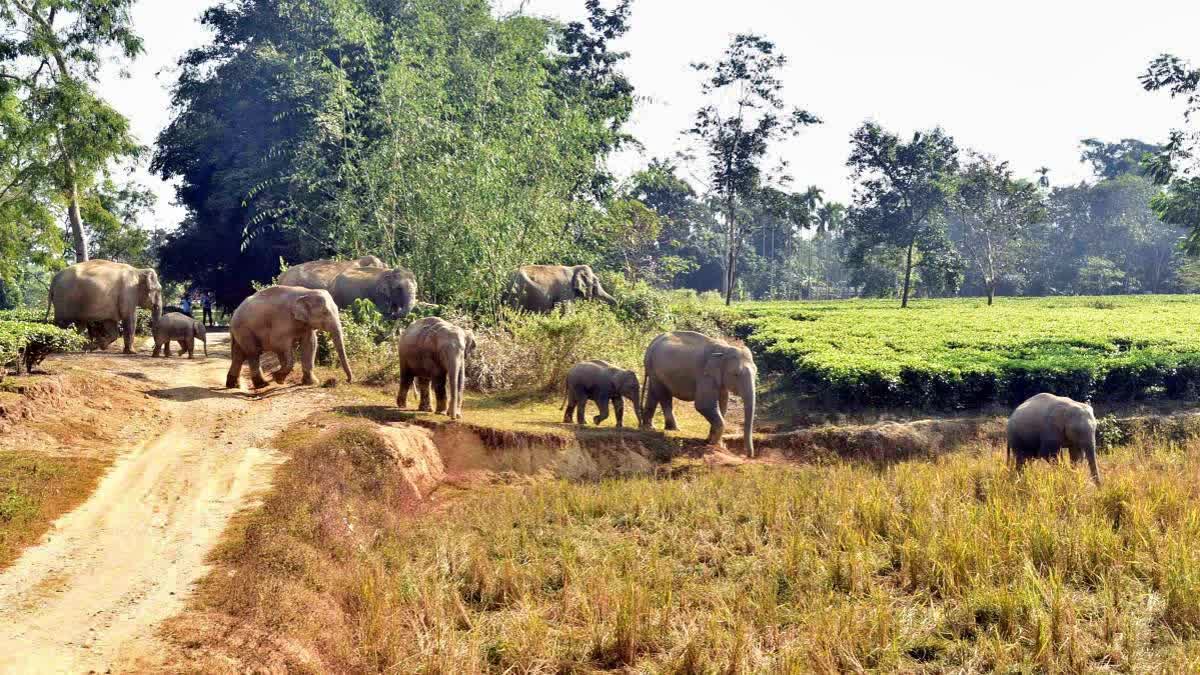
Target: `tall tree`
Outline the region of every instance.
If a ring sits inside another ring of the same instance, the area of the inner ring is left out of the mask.
[[[909,142],[871,122],[867,122],[852,134],[852,149],[847,163],[857,183],[849,216],[853,229],[854,246],[860,255],[879,245],[897,247],[903,251],[902,271],[903,275],[902,307],[907,307],[917,247],[932,251],[944,249],[945,235],[941,220],[953,187],[953,177],[958,167],[957,148],[953,139],[939,128],[914,134]]]
[[[520,264],[595,258],[598,252],[580,250],[590,230],[608,222],[605,154],[622,142],[621,129],[632,105],[630,89],[616,67],[624,56],[607,47],[608,36],[624,33],[625,9],[609,11],[592,2],[588,21],[566,27],[526,16],[497,17],[486,0],[288,0],[234,0],[207,11],[203,21],[214,31],[214,43],[185,55],[175,101],[176,116],[160,137],[154,167],[164,176],[182,178],[178,195],[192,216],[162,247],[164,270],[215,289],[224,304],[236,304],[256,282],[268,281],[278,271],[278,262],[370,253],[412,269],[427,300],[489,310],[496,308],[509,272]]]
[[[1019,243],[1029,227],[1044,217],[1045,210],[1039,188],[1032,182],[1014,178],[1008,163],[975,153],[970,162],[958,177],[956,189],[951,201],[952,212],[961,223],[961,247],[983,278],[989,306],[993,304],[997,282],[1014,265]]]
[[[1163,221],[1189,230],[1183,246],[1190,255],[1200,255],[1200,126],[1195,125],[1195,116],[1200,110],[1200,69],[1194,68],[1186,61],[1174,55],[1164,54],[1153,60],[1140,80],[1147,91],[1167,90],[1170,96],[1184,101],[1184,125],[1170,131],[1167,142],[1160,152],[1145,161],[1146,172],[1159,184],[1167,187],[1166,191],[1152,199],[1152,207]]]
[[[1111,179],[1128,174],[1141,174],[1144,161],[1152,161],[1154,157],[1163,151],[1163,147],[1134,139],[1124,139],[1115,143],[1106,142],[1095,138],[1089,138],[1081,141],[1082,150],[1081,161],[1092,165],[1095,175],[1102,179]]]
[[[18,96],[29,105],[29,114],[37,120],[37,128],[44,133],[50,172],[65,202],[77,262],[89,258],[82,208],[86,192],[114,160],[136,154],[140,149],[129,134],[128,121],[92,91],[105,56],[111,52],[130,60],[142,51],[142,41],[133,30],[129,11],[136,0],[0,0],[0,23],[13,27],[0,40],[0,78],[19,91]]]
[[[739,202],[746,200],[767,182],[762,166],[773,142],[797,134],[803,127],[820,123],[816,116],[800,108],[787,109],[782,97],[783,83],[778,76],[788,60],[771,41],[754,34],[738,34],[718,62],[693,64],[693,68],[707,75],[700,89],[711,101],[699,109],[689,133],[700,139],[705,145],[712,190],[721,203],[726,222],[724,287],[726,304],[731,304],[734,289],[739,251],[742,246],[745,227],[737,220]]]

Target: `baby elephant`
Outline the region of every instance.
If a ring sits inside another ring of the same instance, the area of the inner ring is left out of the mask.
[[[432,380],[437,403],[436,412],[444,413],[457,420],[462,418],[462,398],[465,385],[465,364],[467,356],[475,347],[474,334],[437,317],[427,317],[414,322],[403,332],[398,341],[400,384],[396,401],[399,408],[406,409],[408,394],[415,379],[420,397],[419,411],[432,411],[429,399],[429,385]],[[447,401],[447,384],[449,396]]]
[[[595,402],[600,412],[592,419],[597,426],[608,417],[610,400],[614,407],[617,427],[623,427],[624,398],[629,399],[632,403],[635,415],[640,424],[638,375],[633,371],[621,369],[603,360],[594,360],[576,364],[567,372],[565,389],[566,399],[563,423],[570,423],[574,412],[578,425],[585,425],[585,408],[589,400]]]
[[[181,353],[186,352],[189,359],[193,357],[194,339],[199,339],[204,345],[204,354],[207,358],[206,330],[204,324],[182,313],[172,312],[161,316],[152,329],[155,344],[153,356],[159,356],[160,350],[164,350],[164,357],[171,357],[171,341],[179,341]]]
[[[1092,478],[1099,485],[1100,479],[1096,459],[1096,420],[1091,405],[1047,393],[1039,393],[1021,404],[1010,416],[1007,427],[1007,450],[1016,458],[1016,466],[1019,471],[1027,460],[1038,458],[1054,460],[1063,446],[1068,447],[1073,463],[1086,458]]]

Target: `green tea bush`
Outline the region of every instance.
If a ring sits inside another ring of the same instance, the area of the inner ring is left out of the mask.
[[[17,321],[0,318],[0,378],[10,369],[16,368],[18,373],[22,364],[27,373],[42,362],[49,354],[81,350],[85,345],[85,339],[78,332],[59,328],[49,324],[25,321]]]
[[[994,404],[1014,405],[1039,392],[1047,391],[1081,400],[1112,401],[1193,397],[1200,389],[1200,336],[1195,329],[1200,300],[1192,296],[1128,296],[1109,298],[1004,298],[992,308],[975,299],[925,300],[902,310],[889,301],[750,303],[736,307],[732,330],[755,350],[761,367],[784,375],[792,387],[818,396],[828,404],[953,409],[972,409]]]

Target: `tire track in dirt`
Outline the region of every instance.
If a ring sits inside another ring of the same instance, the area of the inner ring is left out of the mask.
[[[158,437],[124,451],[87,501],[60,519],[41,543],[29,549],[0,576],[0,672],[116,672],[136,669],[154,663],[161,651],[154,629],[159,622],[181,611],[194,584],[208,570],[205,560],[233,515],[253,504],[268,486],[282,456],[264,447],[279,430],[334,402],[329,391],[310,387],[278,386],[258,396],[220,389],[228,364],[228,337],[212,334],[209,359],[152,359],[146,356],[87,355],[70,357],[78,366],[121,373],[162,387],[148,392],[159,399],[169,419]]]

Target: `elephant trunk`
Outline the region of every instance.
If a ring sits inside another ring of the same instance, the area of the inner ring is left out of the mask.
[[[1095,442],[1093,441],[1090,443],[1085,445],[1084,452],[1088,462],[1091,476],[1096,485],[1100,485],[1101,483],[1096,457],[1096,449]]]
[[[602,288],[597,288],[596,293],[596,297],[611,305],[616,305],[617,301]]]
[[[204,354],[206,358],[208,357],[207,346],[207,342],[206,337],[202,336],[201,339],[203,345],[204,353]]]
[[[745,449],[749,457],[755,458],[755,451],[753,443],[753,431],[755,418],[756,402],[755,371],[751,368],[745,368],[739,376],[739,395],[743,398],[744,412],[743,428]]]
[[[331,328],[330,333],[341,365],[347,377],[347,382],[353,383],[353,373],[345,349],[343,335],[343,331],[339,321],[335,321]]]

